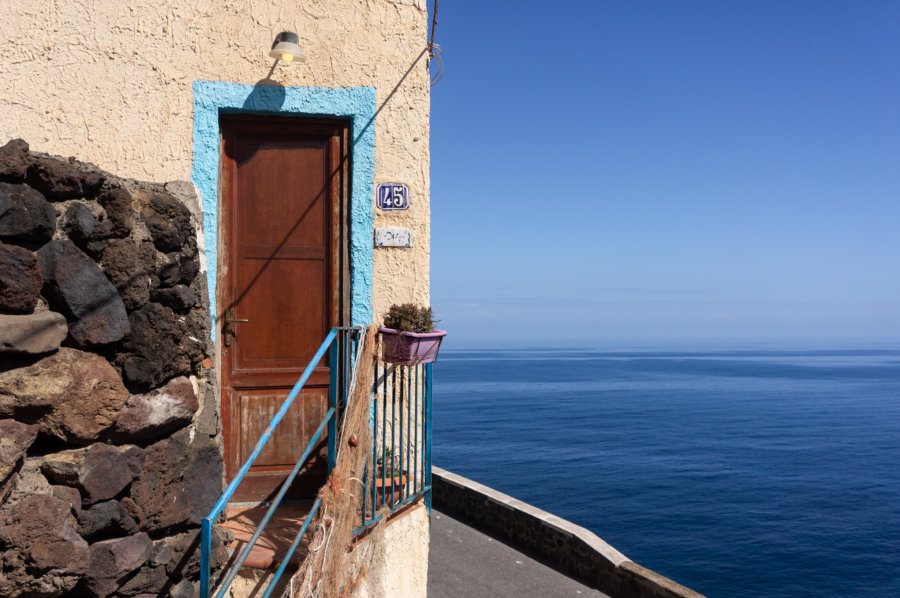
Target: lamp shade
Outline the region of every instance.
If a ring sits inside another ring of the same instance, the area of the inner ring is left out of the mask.
[[[278,34],[273,43],[269,53],[269,57],[281,60],[285,62],[291,62],[295,59],[303,62],[307,59],[298,44],[299,40],[297,33],[286,31]]]

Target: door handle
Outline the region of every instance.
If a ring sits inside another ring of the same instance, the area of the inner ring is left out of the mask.
[[[225,312],[225,317],[223,329],[223,340],[226,347],[231,345],[234,334],[233,323],[245,323],[250,321],[247,319],[238,319],[234,318],[234,311],[233,307],[228,307]]]

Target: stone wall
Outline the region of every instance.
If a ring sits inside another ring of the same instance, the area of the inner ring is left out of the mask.
[[[194,188],[186,183],[148,184],[118,178],[82,162],[30,152],[26,142],[16,139],[0,148],[0,596],[194,596],[199,566],[199,523],[221,493],[223,472],[219,447],[205,274],[199,260],[197,232],[201,224]],[[215,537],[214,566],[227,557],[221,537]]]
[[[505,542],[529,553],[571,576],[615,598],[703,598],[703,596],[657,573],[638,565],[588,530],[502,493],[445,470],[433,467],[433,504],[438,509],[486,531]]]

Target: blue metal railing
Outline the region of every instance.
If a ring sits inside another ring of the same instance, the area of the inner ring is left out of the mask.
[[[210,558],[212,526],[223,510],[248,471],[271,437],[280,422],[326,352],[330,350],[329,359],[330,371],[329,408],[317,430],[282,485],[256,530],[220,585],[216,598],[221,598],[226,592],[294,480],[328,426],[328,465],[329,473],[334,466],[336,454],[337,423],[342,409],[346,402],[352,383],[351,373],[354,363],[354,351],[365,333],[364,326],[351,327],[335,327],[328,334],[256,444],[253,450],[209,514],[201,523],[201,573],[200,596],[206,598],[210,597]],[[275,588],[277,582],[300,543],[321,502],[318,498],[261,598],[267,598]]]
[[[424,496],[429,512],[431,507],[431,420],[433,363],[409,366],[380,363],[376,366],[373,384],[373,403],[370,417],[372,434],[372,454],[364,477],[365,489],[362,507],[362,521],[356,532],[360,532],[389,514]]]

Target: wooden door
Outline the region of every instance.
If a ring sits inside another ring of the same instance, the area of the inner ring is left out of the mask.
[[[233,478],[332,326],[341,325],[347,315],[346,297],[345,220],[347,130],[342,123],[284,118],[222,118],[221,220],[217,339],[221,354],[221,398],[227,479]],[[319,364],[235,494],[234,502],[260,501],[271,497],[294,465],[328,409],[329,368],[327,355]],[[313,496],[327,474],[327,441],[325,437],[287,496],[300,499]]]

